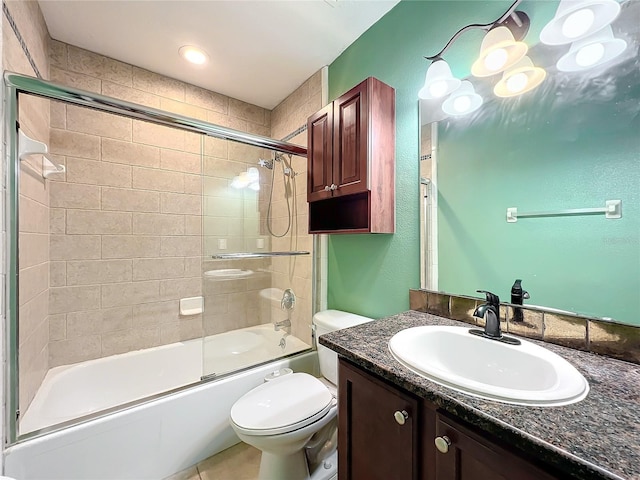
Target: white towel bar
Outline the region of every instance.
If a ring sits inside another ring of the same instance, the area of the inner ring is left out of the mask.
[[[580,215],[599,214],[604,213],[607,219],[617,219],[621,218],[621,200],[607,200],[605,203],[605,207],[595,208],[566,209],[554,211],[528,212],[518,212],[517,207],[511,207],[507,209],[506,219],[508,223],[516,223],[520,217],[537,217],[560,216]]]

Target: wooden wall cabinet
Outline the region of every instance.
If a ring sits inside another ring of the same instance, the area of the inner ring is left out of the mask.
[[[365,80],[313,115],[308,120],[308,166],[307,199],[309,203],[309,233],[393,233],[395,228],[395,92],[393,88],[370,76]]]
[[[341,480],[534,480],[555,480],[563,477],[552,475],[534,463],[535,459],[526,459],[490,436],[438,409],[434,405],[384,381],[340,358],[338,394],[338,436],[338,473]],[[435,438],[439,438],[439,448],[436,448]]]

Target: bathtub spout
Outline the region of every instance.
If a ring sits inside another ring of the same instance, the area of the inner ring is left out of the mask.
[[[292,327],[291,326],[291,321],[288,319],[278,322],[274,322],[274,330],[277,331],[281,329],[288,328]]]

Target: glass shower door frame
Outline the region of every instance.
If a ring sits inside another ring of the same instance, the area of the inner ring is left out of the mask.
[[[27,94],[89,108],[209,136],[233,141],[303,157],[307,157],[307,149],[301,146],[220,126],[203,121],[152,108],[35,78],[6,71],[4,77],[5,110],[4,121],[4,128],[6,172],[6,193],[4,214],[6,229],[6,238],[4,251],[6,268],[5,295],[5,344],[7,355],[7,367],[5,372],[6,418],[6,434],[5,445],[11,445],[32,435],[19,436],[17,427],[19,414],[18,355],[18,268],[18,216],[19,180],[20,174],[18,152],[18,97],[20,93]]]

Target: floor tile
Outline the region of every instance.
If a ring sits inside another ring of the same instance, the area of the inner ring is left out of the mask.
[[[164,479],[165,480],[202,480],[199,474],[196,466],[193,466]]]
[[[258,476],[261,452],[253,447],[241,442],[205,460],[197,465],[201,480],[256,480]]]

